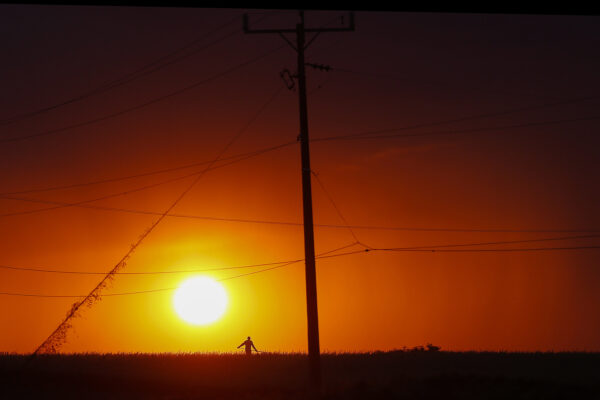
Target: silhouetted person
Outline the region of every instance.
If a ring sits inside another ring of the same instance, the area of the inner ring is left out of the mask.
[[[246,341],[245,341],[237,347],[238,349],[242,347],[243,346],[245,346],[245,349],[246,355],[251,355],[252,351],[252,347],[257,353],[258,351],[251,340],[251,338],[249,335]]]

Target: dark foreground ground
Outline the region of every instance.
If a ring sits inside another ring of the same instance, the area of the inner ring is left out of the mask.
[[[306,398],[307,356],[294,354],[260,354],[248,358],[242,355],[172,354],[119,354],[51,355],[39,356],[23,368],[26,356],[2,354],[0,358],[0,399],[299,399]],[[321,399],[591,399],[600,399],[600,353],[553,353],[399,352],[361,354],[327,354],[322,356],[324,386]]]

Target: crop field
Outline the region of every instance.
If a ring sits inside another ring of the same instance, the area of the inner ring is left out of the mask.
[[[27,355],[0,354],[1,398],[6,399],[207,399],[307,399],[307,355],[298,354],[264,353],[248,357],[237,354],[97,354],[41,355],[27,363]],[[322,399],[585,399],[600,399],[600,353],[415,352],[392,351],[371,353],[324,354],[322,358],[323,382]]]

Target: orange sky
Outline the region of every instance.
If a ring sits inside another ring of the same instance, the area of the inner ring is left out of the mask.
[[[356,33],[322,35],[308,54],[315,62],[411,79],[378,79],[344,73],[308,71],[311,138],[409,126],[588,96],[598,90],[597,17],[455,15],[358,12]],[[373,351],[434,343],[448,350],[600,350],[598,249],[574,251],[471,253],[376,252],[317,260],[319,314],[322,351]],[[598,120],[501,130],[491,133],[311,143],[312,166],[349,224],[395,227],[537,230],[599,230],[597,144]],[[213,159],[280,85],[279,70],[294,67],[294,53],[287,47],[244,69],[171,99],[119,117],[45,137],[1,144],[1,193],[112,178]],[[236,10],[13,6],[2,5],[0,26],[7,32],[7,89],[0,120],[53,104],[124,75],[242,13]],[[306,351],[306,313],[303,264],[223,282],[231,299],[225,317],[211,326],[195,327],[180,320],[172,309],[172,291],[105,298],[76,318],[62,352],[232,351],[249,334],[260,351]],[[0,265],[80,271],[109,271],[156,216],[70,207],[37,213],[0,217]],[[133,254],[124,272],[162,271],[240,265],[303,258],[302,227],[167,217]],[[180,214],[275,221],[301,222],[300,148],[295,144],[207,173],[172,212]],[[28,135],[95,118],[140,103],[226,69],[281,44],[278,36],[240,34],[173,66],[97,96],[2,128],[1,138]],[[74,299],[0,296],[0,352],[32,352],[61,321]],[[359,240],[373,247],[401,247],[572,236],[585,233],[533,232],[446,232],[356,229]],[[235,155],[295,140],[298,131],[297,93],[285,89],[224,156]],[[0,292],[39,294],[85,294],[100,280],[99,276],[24,272],[0,269]],[[421,128],[400,133],[426,133],[455,129],[472,129],[597,116],[597,99],[584,102],[477,120]],[[75,202],[139,187],[185,174],[198,168],[116,182],[19,196],[54,201]],[[189,183],[191,178],[99,202],[94,205],[163,212]],[[118,276],[105,294],[173,287],[192,274]],[[314,232],[317,254],[354,242],[349,230],[320,227]],[[313,204],[316,224],[343,224],[327,196],[313,180]],[[598,245],[598,238],[499,246],[493,248],[580,246]],[[0,198],[2,214],[48,206]],[[240,274],[234,270],[208,273],[218,279]],[[315,13],[314,20],[327,21],[331,16]]]

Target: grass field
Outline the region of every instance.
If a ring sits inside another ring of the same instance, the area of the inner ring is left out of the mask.
[[[264,353],[250,357],[238,354],[101,354],[47,355],[39,356],[23,368],[27,356],[7,354],[0,355],[1,399],[276,399],[306,399],[307,356],[299,354]],[[363,354],[324,354],[322,358],[324,384],[321,399],[600,399],[600,353],[506,353],[484,352],[411,352],[394,351]]]

